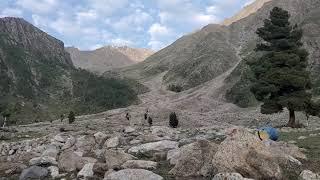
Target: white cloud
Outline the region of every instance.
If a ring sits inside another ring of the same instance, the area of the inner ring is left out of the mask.
[[[23,15],[23,11],[19,9],[13,8],[6,8],[0,13],[0,17],[22,17]]]
[[[87,0],[87,3],[100,14],[109,15],[111,15],[116,12],[120,9],[125,7],[128,3],[128,0]]]
[[[114,23],[112,23],[112,27],[117,31],[124,31],[129,32],[127,31],[133,30],[138,32],[143,30],[145,25],[148,23],[149,23],[154,19],[146,12],[142,11],[139,9],[137,9],[134,13],[128,16],[123,17],[119,20]]]
[[[110,41],[112,45],[119,46],[130,46],[135,45],[133,44],[135,43],[130,40],[119,38],[115,38],[117,39],[113,39]]]
[[[157,50],[161,49],[162,48],[169,43],[167,42],[169,41],[173,41],[176,36],[176,35],[172,30],[165,26],[158,23],[154,23],[149,29],[148,32],[151,38],[148,44],[152,49]]]
[[[17,0],[16,4],[21,7],[34,13],[40,13],[38,14],[45,13],[49,13],[51,12],[58,6],[59,2],[58,1],[60,0]]]
[[[92,23],[94,21],[98,19],[98,15],[96,11],[92,10],[87,10],[89,11],[84,11],[76,12],[76,15],[77,23],[80,24]]]

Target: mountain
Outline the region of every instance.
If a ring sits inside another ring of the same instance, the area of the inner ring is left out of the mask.
[[[161,73],[165,73],[163,81],[166,86],[174,85],[179,86],[184,90],[200,85],[220,75],[227,70],[234,66],[252,52],[258,39],[255,33],[256,29],[262,25],[264,19],[268,18],[270,10],[274,7],[277,6],[289,11],[291,15],[291,22],[296,23],[304,29],[304,42],[305,46],[310,53],[310,68],[314,77],[314,82],[318,81],[316,75],[319,68],[319,28],[319,11],[320,1],[316,0],[258,0],[245,8],[235,16],[225,21],[221,24],[211,24],[194,33],[182,37],[167,47],[157,52],[148,58],[144,62],[128,67],[118,69],[118,73],[139,79],[144,79]],[[244,63],[240,63],[239,67],[235,69],[240,73],[232,73],[233,77],[228,78],[228,82],[229,86],[233,86],[239,79],[242,71],[241,67],[245,67]]]
[[[102,73],[110,69],[122,67],[134,64],[142,61],[154,53],[153,51],[147,49],[137,48],[131,48],[127,46],[119,47],[110,46],[106,46],[92,51],[81,51],[77,48],[71,47],[66,48],[66,51],[70,53],[72,61],[76,67],[82,68],[93,72]]]
[[[125,80],[120,80],[104,78],[84,70],[79,70],[74,67],[69,54],[65,51],[63,42],[47,34],[21,18],[0,18],[0,113],[6,112],[10,112],[12,123],[24,123],[51,119],[56,118],[61,114],[73,110],[78,114],[99,112],[110,108],[123,107],[132,103],[137,102],[137,92],[140,87],[135,81]]]

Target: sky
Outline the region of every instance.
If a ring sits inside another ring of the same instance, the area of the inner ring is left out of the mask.
[[[170,44],[180,37],[184,35],[195,31],[210,23],[219,23],[224,19],[233,15],[246,5],[250,4],[254,0],[0,0],[0,17],[12,16],[15,17],[21,17],[51,35],[63,41],[66,46],[73,46],[83,50],[92,50],[107,45],[123,46],[125,45],[140,48],[146,48],[158,50]]]

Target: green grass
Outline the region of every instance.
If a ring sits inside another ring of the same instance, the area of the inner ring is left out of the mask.
[[[301,148],[303,148],[307,150],[305,153],[307,157],[307,160],[303,162],[304,166],[304,169],[308,169],[314,172],[319,173],[320,173],[320,136],[318,135],[314,137],[311,137],[308,135],[313,134],[319,134],[320,132],[320,131],[313,131],[309,132],[290,132],[286,133],[282,132],[280,138],[281,141],[291,141],[293,140],[297,142],[296,145]],[[304,136],[308,138],[301,140],[297,139],[301,136]]]

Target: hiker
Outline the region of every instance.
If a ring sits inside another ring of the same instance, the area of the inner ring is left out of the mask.
[[[126,118],[129,122],[130,120],[131,116],[128,111],[126,114]]]
[[[152,118],[149,116],[148,119],[148,123],[150,127],[152,126],[153,122]]]
[[[149,110],[148,108],[144,114],[144,119],[142,123],[143,126],[148,119],[149,115]]]

